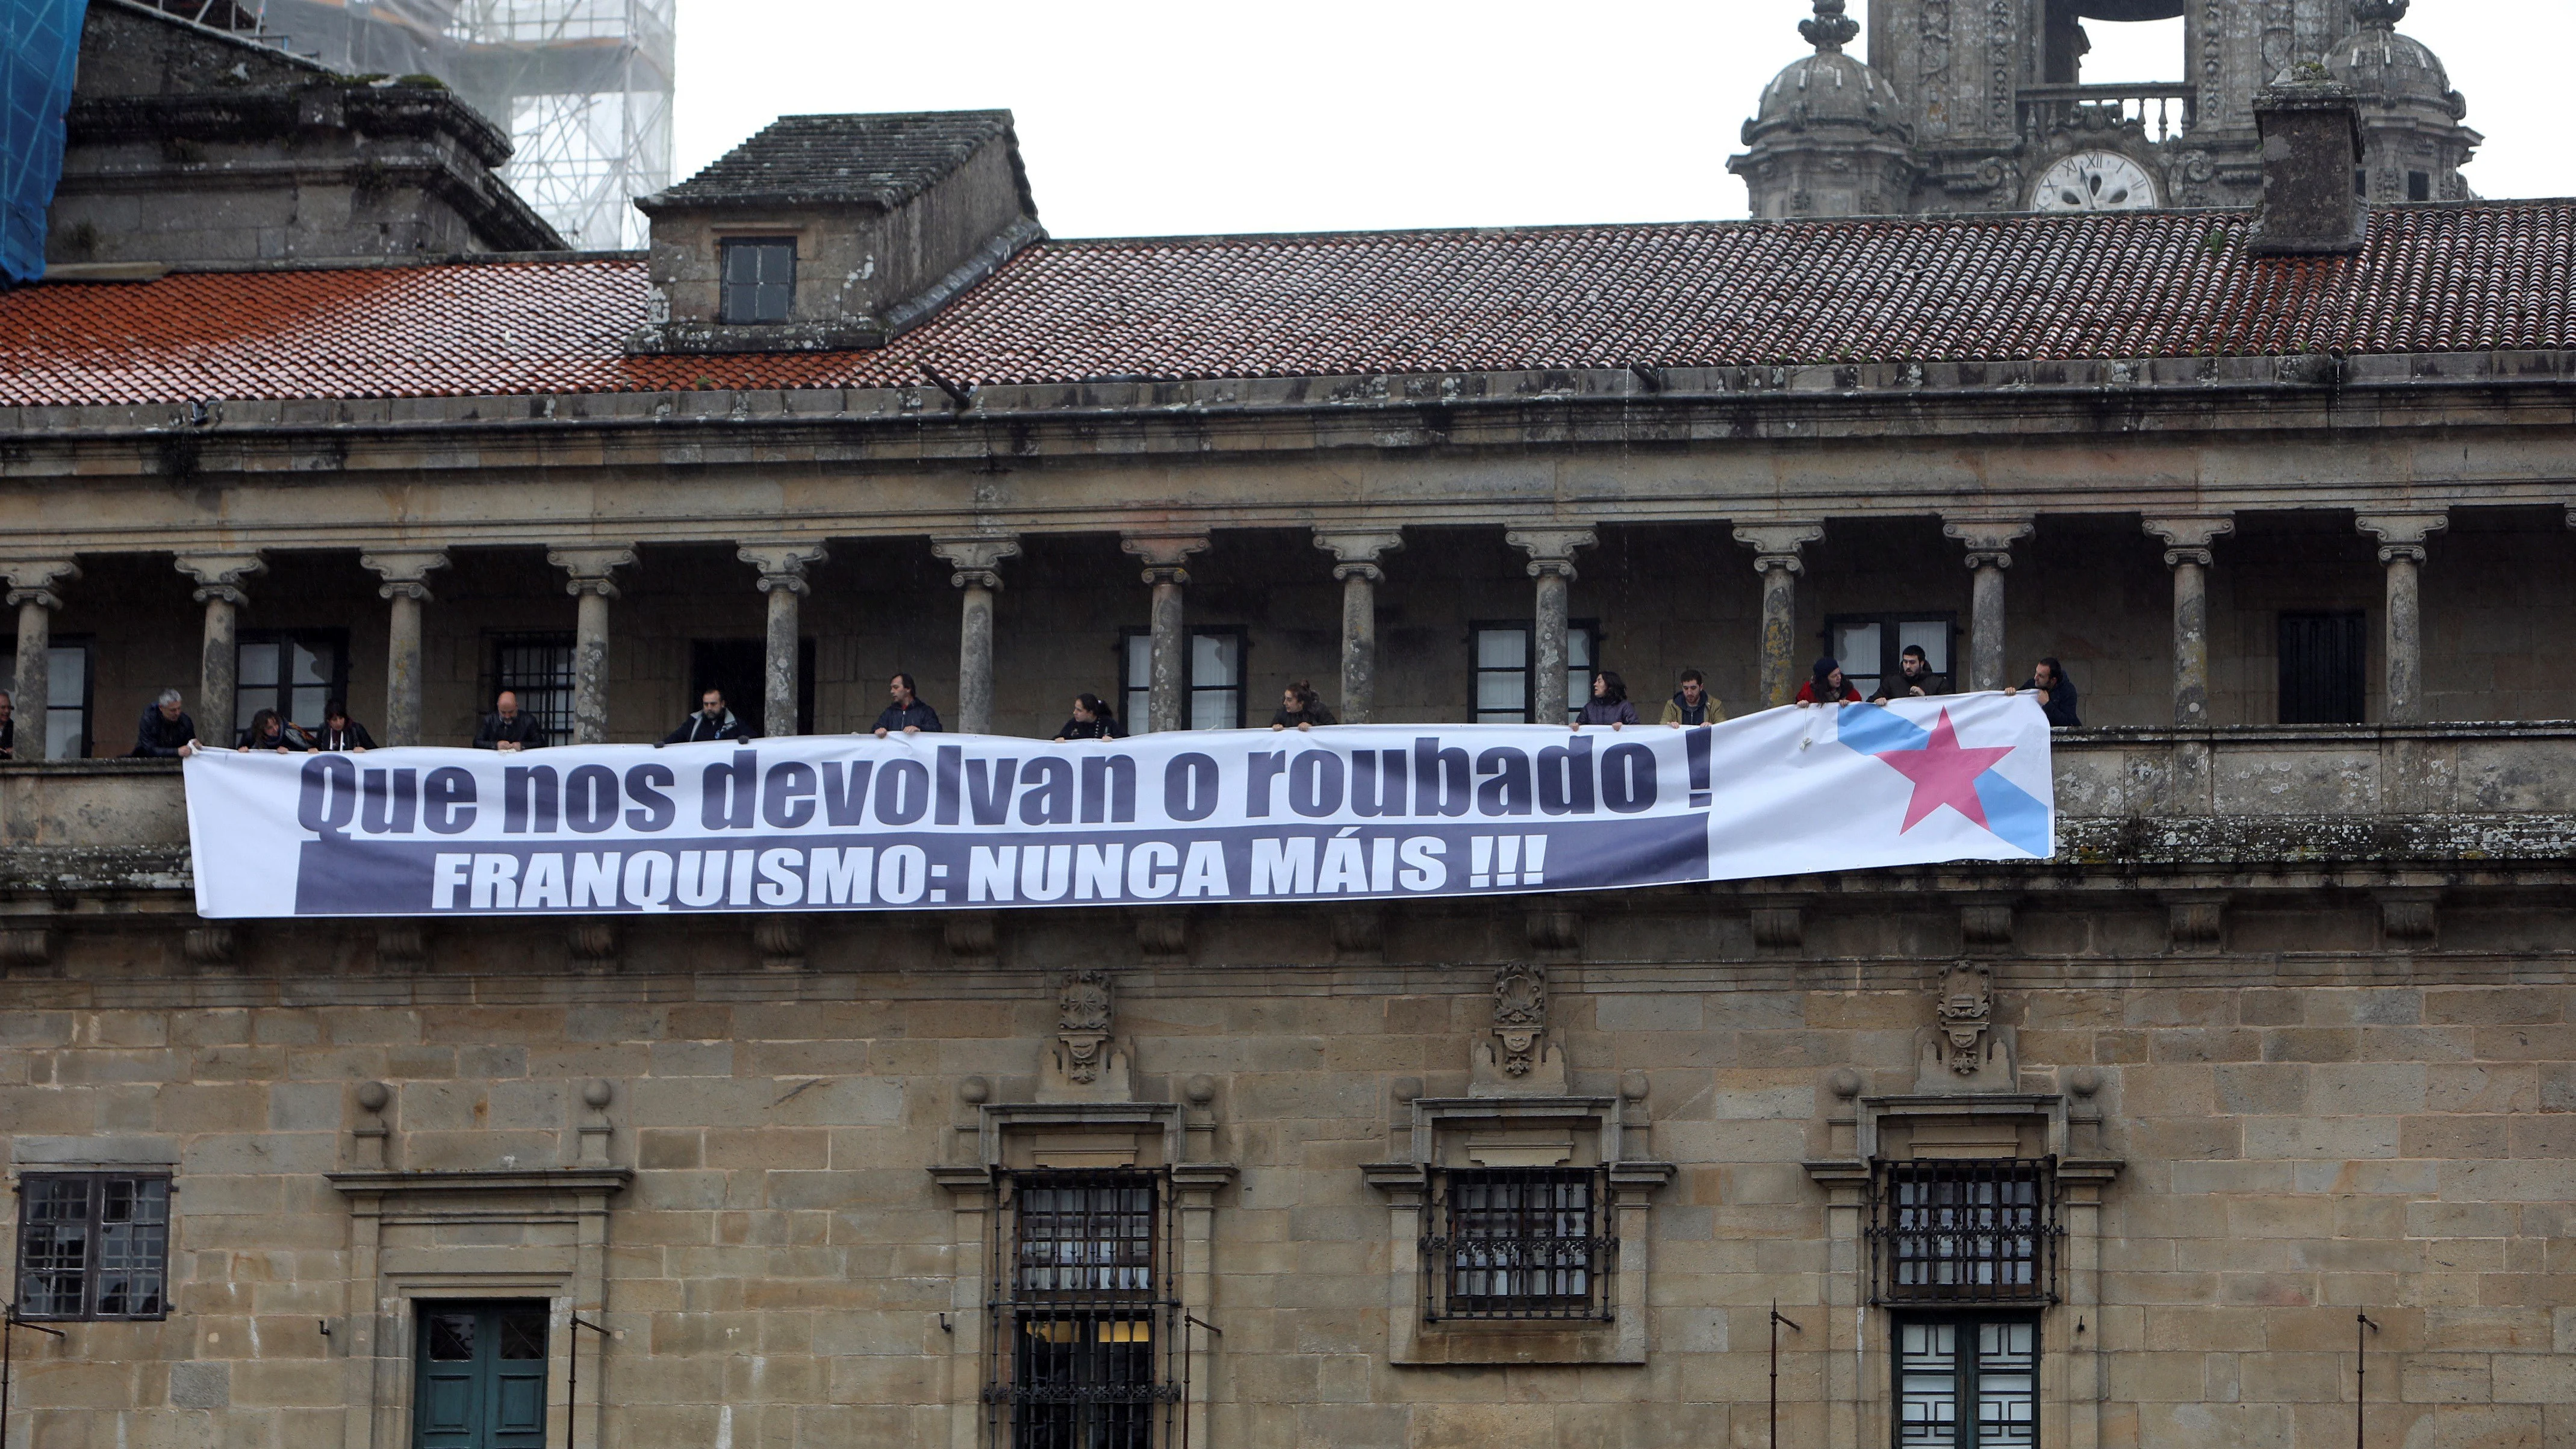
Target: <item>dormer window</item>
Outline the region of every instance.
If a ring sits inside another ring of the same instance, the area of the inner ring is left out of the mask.
[[[791,237],[729,239],[722,243],[722,321],[728,324],[784,323],[789,319],[794,287],[797,242]]]

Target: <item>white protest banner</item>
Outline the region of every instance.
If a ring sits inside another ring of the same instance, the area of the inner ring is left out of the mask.
[[[195,753],[184,768],[199,913],[213,918],[1057,907],[1145,902],[1382,898],[1602,889],[1973,859],[2042,859],[2054,851],[2049,729],[2031,698],[1981,694],[1871,706],[1773,710],[1713,727],[1347,726],[1303,732],[1205,731],[1061,744],[983,735],[820,736],[678,746],[584,746],[511,753],[419,747],[355,754]]]

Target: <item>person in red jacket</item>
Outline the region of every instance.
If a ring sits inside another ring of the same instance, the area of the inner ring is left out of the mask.
[[[1793,701],[1800,706],[1811,706],[1818,703],[1860,703],[1863,699],[1857,688],[1847,681],[1837,661],[1831,658],[1820,658],[1815,663],[1811,680],[1801,685]]]

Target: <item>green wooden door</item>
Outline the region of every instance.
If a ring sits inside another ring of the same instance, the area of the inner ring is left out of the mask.
[[[419,1305],[414,1449],[545,1449],[548,1308],[541,1300],[490,1303],[424,1303]]]

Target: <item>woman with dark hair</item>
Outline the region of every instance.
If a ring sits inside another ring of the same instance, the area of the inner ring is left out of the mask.
[[[243,732],[238,745],[239,751],[274,750],[279,753],[303,752],[304,747],[289,734],[279,713],[273,709],[262,709],[255,714],[251,723]]]
[[[2008,697],[2024,691],[2033,692],[2041,706],[2045,717],[2052,728],[2080,727],[2077,690],[2067,678],[2059,661],[2053,657],[2043,657],[2037,663],[2030,678],[2017,689],[2008,687],[2003,691]]]
[[[1288,685],[1283,692],[1282,706],[1275,714],[1270,726],[1275,732],[1293,727],[1305,732],[1318,725],[1331,726],[1337,722],[1332,712],[1323,705],[1317,692],[1304,680]]]
[[[1614,671],[1601,670],[1591,676],[1591,696],[1578,713],[1571,726],[1578,730],[1585,725],[1608,725],[1616,730],[1627,724],[1640,723],[1640,719],[1628,697],[1622,677]]]
[[[1072,717],[1061,727],[1055,742],[1088,739],[1114,740],[1124,737],[1124,731],[1105,702],[1097,694],[1085,693],[1076,697],[1072,707]]]
[[[1802,707],[1823,703],[1862,703],[1861,693],[1845,677],[1837,661],[1827,656],[1815,661],[1811,680],[1801,685],[1793,702]]]
[[[377,746],[364,726],[350,719],[342,701],[332,700],[326,703],[322,723],[318,728],[308,730],[300,726],[293,727],[311,749],[320,752],[364,752]]]

